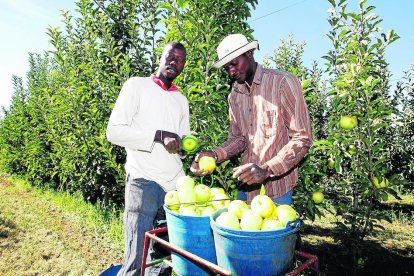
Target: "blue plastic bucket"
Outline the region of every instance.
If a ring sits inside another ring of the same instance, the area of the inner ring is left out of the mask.
[[[296,233],[299,229],[301,224],[300,220],[290,223],[286,228],[282,229],[262,231],[251,231],[235,230],[223,227],[217,224],[215,220],[222,212],[227,211],[227,207],[217,211],[211,215],[211,226],[213,231],[218,265],[240,276],[255,275],[264,275],[268,276],[273,275],[283,275],[292,268],[293,264],[295,244],[296,240]]]
[[[172,211],[164,205],[166,216],[168,230],[169,240],[171,244],[179,247],[215,264],[217,264],[212,231],[210,225],[210,216],[188,216],[179,214]],[[173,269],[175,273],[181,276],[214,275],[212,271],[204,266],[192,261],[181,255],[172,251],[172,256]]]

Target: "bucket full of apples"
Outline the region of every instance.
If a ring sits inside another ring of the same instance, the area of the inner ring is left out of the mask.
[[[278,205],[273,202],[271,198],[263,194],[253,198],[249,206],[244,201],[236,200],[231,201],[226,208],[222,208],[218,210],[211,215],[211,226],[213,233],[217,260],[217,264],[222,267],[229,270],[238,275],[282,275],[291,269],[293,265],[294,251],[297,236],[297,232],[301,226],[301,222],[297,213],[290,205]]]
[[[164,209],[166,213],[167,226],[170,243],[213,263],[217,264],[213,235],[210,224],[210,215],[222,208],[227,207],[231,200],[222,188],[215,187],[211,188],[203,184],[198,184],[189,176],[181,176],[176,183],[176,190],[167,193],[164,200]],[[200,264],[191,261],[179,254],[172,252],[172,261],[175,273],[179,275],[210,275],[212,272]]]

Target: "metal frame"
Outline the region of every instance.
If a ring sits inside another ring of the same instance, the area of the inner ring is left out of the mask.
[[[147,257],[149,249],[149,240],[151,239],[163,245],[173,251],[189,259],[206,267],[219,274],[224,276],[228,276],[235,275],[230,271],[223,268],[200,257],[194,254],[179,247],[175,246],[168,242],[158,237],[157,234],[164,233],[168,231],[167,227],[151,230],[145,233],[145,238],[144,242],[143,255],[141,266],[141,271],[140,275],[143,276],[145,275],[145,269],[158,263],[163,262],[167,264],[172,267],[171,256],[165,257],[167,258],[160,259],[147,263]],[[307,269],[311,269],[318,275],[320,275],[319,266],[319,261],[317,256],[307,253],[299,251],[295,251],[295,255],[302,258],[307,259],[303,263],[292,271],[285,275],[292,276],[297,276],[302,272]]]

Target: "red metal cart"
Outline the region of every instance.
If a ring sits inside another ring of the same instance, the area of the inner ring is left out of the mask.
[[[149,240],[151,239],[159,243],[173,251],[203,266],[204,266],[221,275],[235,275],[231,273],[233,272],[227,270],[196,255],[190,252],[178,247],[173,245],[157,236],[157,234],[168,232],[167,227],[163,227],[149,231],[145,233],[144,247],[142,263],[141,270],[141,276],[144,276],[145,272],[145,269],[161,262],[164,262],[171,266],[172,266],[171,260],[170,256],[166,258],[157,260],[147,263],[147,256],[149,248]],[[295,276],[308,269],[314,271],[318,275],[320,274],[319,267],[319,262],[318,257],[304,252],[299,251],[295,251],[296,258],[302,261],[301,264],[292,271],[286,274],[290,276]]]

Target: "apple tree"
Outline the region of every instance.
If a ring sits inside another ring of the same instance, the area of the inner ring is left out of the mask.
[[[387,166],[390,155],[390,146],[384,139],[385,132],[391,125],[391,115],[395,111],[388,93],[390,76],[384,56],[387,46],[399,37],[392,29],[384,33],[379,25],[382,20],[372,12],[376,7],[366,5],[367,1],[360,1],[358,12],[348,11],[347,2],[330,0],[331,4],[329,22],[333,28],[328,35],[333,47],[325,57],[331,85],[329,93],[329,107],[327,111],[327,120],[328,124],[327,137],[316,142],[315,150],[323,152],[333,160],[333,168],[325,167],[326,177],[323,184],[332,203],[337,219],[337,229],[343,242],[350,245],[354,259],[354,268],[363,261],[358,246],[363,239],[373,231],[381,227],[381,219],[390,219],[375,209],[376,205],[387,200],[389,194],[397,196],[392,187],[397,183],[399,176],[392,173],[391,168]],[[347,115],[356,116],[358,125],[352,129],[343,129],[339,124],[341,117]],[[389,182],[389,186],[378,189],[372,181],[375,176],[381,182],[386,178]]]

